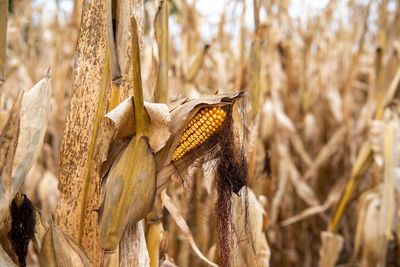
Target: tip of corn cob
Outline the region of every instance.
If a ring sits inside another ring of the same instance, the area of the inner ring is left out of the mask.
[[[226,112],[220,107],[215,107],[211,108],[205,107],[206,108],[201,108],[185,127],[182,134],[178,145],[173,154],[172,159],[174,161],[179,159],[192,149],[200,145],[206,141],[222,124],[226,116]]]

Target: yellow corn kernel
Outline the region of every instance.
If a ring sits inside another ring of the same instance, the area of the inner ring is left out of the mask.
[[[205,107],[205,108],[200,109],[198,113],[190,120],[184,128],[179,144],[173,153],[172,160],[177,160],[184,156],[187,152],[205,142],[222,124],[226,116],[226,112],[220,107],[216,107],[210,108]]]

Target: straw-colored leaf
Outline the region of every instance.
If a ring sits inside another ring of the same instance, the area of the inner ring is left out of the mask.
[[[322,205],[309,207],[298,214],[286,219],[279,224],[282,226],[286,226],[297,222],[305,219],[309,217],[317,214],[322,213],[329,209],[332,205],[338,201],[344,188],[345,184],[345,177],[343,177],[339,179],[339,180],[333,187],[329,193],[328,196],[325,201]]]
[[[247,187],[243,187],[240,191],[238,196],[232,194],[232,199],[233,211],[235,219],[235,231],[236,231],[238,240],[242,240],[239,244],[240,250],[246,264],[246,266],[263,266],[268,267],[271,254],[263,229],[263,222],[266,215],[264,210],[251,189]]]
[[[12,171],[15,154],[18,142],[19,133],[20,125],[20,109],[21,107],[22,93],[16,100],[11,108],[9,116],[2,130],[0,138],[0,142],[1,146],[0,151],[0,191],[2,196],[0,199],[0,222],[3,222],[8,212],[9,206],[12,200]]]
[[[120,249],[119,254],[120,262],[120,266],[137,266],[150,267],[150,262],[148,250],[146,244],[145,234],[144,229],[144,220],[143,220],[134,225],[129,226],[125,231],[120,243]]]
[[[75,243],[73,239],[67,234],[62,231],[61,229],[54,225],[51,225],[47,231],[43,239],[39,260],[41,266],[56,267],[69,267],[73,266],[80,267],[88,267],[93,266],[89,259],[81,247]]]
[[[195,242],[188,226],[186,222],[180,213],[178,208],[174,202],[172,200],[167,194],[164,190],[161,194],[161,197],[163,204],[171,215],[178,226],[183,233],[185,238],[189,243],[194,252],[200,259],[206,263],[211,266],[217,267],[218,265],[212,262],[203,255],[197,246]]]
[[[342,250],[343,244],[343,238],[341,235],[330,232],[324,231],[322,232],[321,233],[321,238],[322,244],[319,251],[320,257],[319,262],[319,266],[322,267],[331,267],[335,266],[335,264],[339,256],[340,251]]]
[[[99,150],[100,156],[103,162],[107,160],[111,163],[115,160],[106,158],[113,141],[121,140],[136,133],[135,125],[133,96],[131,96],[125,100],[120,104],[104,116],[101,123],[101,131],[104,133]],[[145,102],[144,105],[150,120],[149,143],[152,149],[156,152],[160,150],[166,143],[170,135],[169,130],[170,116],[168,108],[165,104],[161,104]]]
[[[49,75],[40,81],[23,96],[21,104],[20,119],[20,129],[14,163],[13,164],[11,194],[12,198],[22,184],[27,174],[40,153],[46,131],[50,107],[51,88]]]

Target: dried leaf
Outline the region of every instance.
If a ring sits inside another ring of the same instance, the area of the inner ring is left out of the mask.
[[[307,218],[314,215],[324,212],[330,208],[333,204],[337,202],[340,197],[342,192],[345,185],[346,180],[343,176],[335,185],[331,190],[328,195],[328,196],[323,204],[318,206],[313,206],[304,210],[304,211],[285,220],[280,223],[281,226],[286,226]]]
[[[1,147],[0,148],[0,192],[2,197],[0,199],[0,223],[2,223],[6,217],[9,209],[9,206],[13,198],[11,184],[12,186],[12,168],[17,147],[19,134],[20,124],[20,111],[22,99],[22,93],[14,103],[10,111],[9,117],[1,133],[0,140]]]
[[[12,184],[12,197],[17,192],[27,174],[40,153],[46,131],[50,107],[51,88],[50,77],[48,76],[40,81],[32,88],[24,94],[21,105],[20,124],[20,132],[18,140],[18,144],[13,165]]]
[[[119,257],[120,259],[120,266],[138,266],[149,267],[150,263],[149,254],[147,249],[145,236],[143,224],[144,224],[144,219],[135,225],[129,226],[125,231],[121,240],[120,245]]]
[[[319,168],[324,164],[331,155],[336,152],[337,148],[340,147],[340,143],[343,142],[347,130],[345,126],[342,126],[334,132],[334,133],[330,138],[327,144],[322,148],[317,156],[314,160],[313,164],[308,169],[304,175],[304,179],[307,180],[314,176]]]
[[[312,206],[316,206],[320,205],[320,202],[316,196],[315,192],[314,191],[301,176],[292,161],[288,158],[287,160],[289,164],[290,168],[290,177],[293,185],[298,195],[308,204]]]
[[[169,130],[170,116],[168,108],[165,104],[161,104],[145,102],[144,105],[150,118],[149,144],[155,152],[159,151],[166,143],[170,135]],[[115,140],[122,139],[135,133],[134,106],[132,96],[125,100],[114,109],[105,115],[103,121],[107,119],[110,123],[102,122],[103,124],[107,124],[111,132],[110,136],[115,138]]]
[[[331,267],[335,266],[335,264],[338,258],[339,254],[342,249],[343,245],[343,238],[341,235],[330,232],[324,231],[321,234],[322,245],[321,245],[319,253],[320,253],[319,266],[322,267]]]
[[[161,192],[161,197],[163,204],[169,212],[180,229],[183,233],[187,241],[188,241],[194,252],[198,257],[206,263],[212,266],[217,267],[218,267],[218,265],[212,262],[205,257],[201,252],[197,246],[195,242],[188,226],[186,222],[180,213],[175,203],[173,203],[172,199],[169,197],[165,191]]]
[[[78,267],[80,266],[84,267],[93,266],[88,257],[80,246],[74,242],[74,241],[68,234],[64,233],[61,229],[54,225],[51,225],[47,231],[43,239],[41,251],[39,256],[40,266],[57,267],[69,267],[74,266]]]
[[[268,267],[271,254],[263,228],[264,217],[266,216],[265,212],[262,206],[251,189],[247,187],[243,187],[237,196],[233,193],[232,198],[233,210],[236,224],[235,224],[237,236],[237,239],[240,240],[239,245],[242,255],[247,266],[264,266]]]

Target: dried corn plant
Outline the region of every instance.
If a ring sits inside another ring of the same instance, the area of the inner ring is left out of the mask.
[[[399,160],[400,4],[395,0],[359,1],[329,1],[320,8],[306,5],[308,1],[226,1],[220,11],[210,5],[205,12],[201,0],[101,0],[48,1],[48,6],[37,1],[0,1],[0,266],[192,266],[399,266],[400,244],[399,204]],[[70,10],[63,9],[63,1],[70,4]],[[50,2],[54,4],[53,13],[49,13]]]

